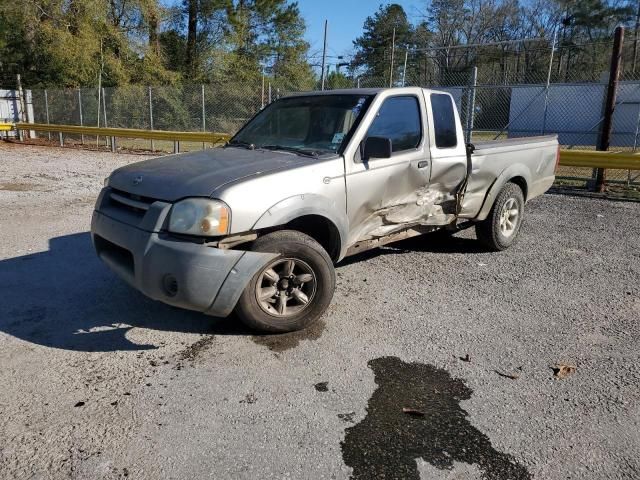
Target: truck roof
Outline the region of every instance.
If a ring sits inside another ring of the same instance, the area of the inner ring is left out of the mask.
[[[392,88],[359,88],[339,89],[319,91],[296,92],[285,95],[283,98],[302,96],[329,95],[376,95],[384,91],[391,90],[396,91],[399,93],[415,93],[419,91],[440,92],[440,91],[430,89],[421,87],[396,87]],[[441,93],[447,93],[446,91]]]

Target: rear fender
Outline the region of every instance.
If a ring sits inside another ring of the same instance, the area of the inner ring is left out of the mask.
[[[531,175],[528,168],[521,164],[514,164],[505,169],[496,179],[491,186],[488,191],[483,204],[478,214],[473,220],[480,221],[485,220],[489,215],[495,201],[500,192],[507,183],[517,177],[523,177],[528,190],[531,183]],[[527,199],[525,195],[525,202]]]

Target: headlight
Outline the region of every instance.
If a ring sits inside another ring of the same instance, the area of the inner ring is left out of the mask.
[[[193,198],[180,201],[174,204],[170,212],[169,225],[169,231],[176,233],[207,236],[216,236],[228,234],[229,226],[230,212],[228,207],[223,202],[201,198]]]
[[[103,186],[106,187],[109,185],[110,178],[110,174],[109,176],[105,177],[103,181]]]

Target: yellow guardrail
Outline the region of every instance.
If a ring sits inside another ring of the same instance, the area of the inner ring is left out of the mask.
[[[183,141],[202,142],[215,144],[227,141],[231,136],[225,133],[205,132],[195,132],[152,130],[119,128],[99,127],[93,127],[68,125],[31,123],[18,123],[15,127],[19,130],[45,132],[57,132],[61,133],[94,136],[99,136],[119,138],[130,138],[156,140],[164,140],[178,142]]]
[[[597,151],[571,150],[561,149],[560,154],[560,166],[595,168],[620,169],[629,170],[640,170],[640,153],[608,151]]]
[[[144,139],[173,141],[175,144],[182,141],[201,142],[215,144],[224,142],[231,138],[231,135],[225,133],[152,130],[102,127],[31,123],[19,123],[15,124],[0,123],[0,132],[14,129],[26,131],[54,132],[80,135]],[[640,153],[609,151],[604,152],[600,151],[570,150],[560,149],[560,166],[633,170],[640,170]]]

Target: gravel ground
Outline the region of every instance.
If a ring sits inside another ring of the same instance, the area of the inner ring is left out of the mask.
[[[232,319],[220,320],[174,309],[147,299],[111,274],[93,255],[88,232],[93,202],[106,175],[117,166],[145,158],[140,156],[0,143],[0,465],[0,478],[370,478],[374,471],[384,478],[638,478],[640,474],[640,362],[640,204],[547,195],[530,203],[519,244],[500,254],[480,251],[470,230],[447,242],[421,237],[350,259],[337,268],[339,283],[332,305],[320,324],[305,333],[257,338]],[[576,366],[576,372],[563,379],[554,378],[552,367],[560,362]]]

